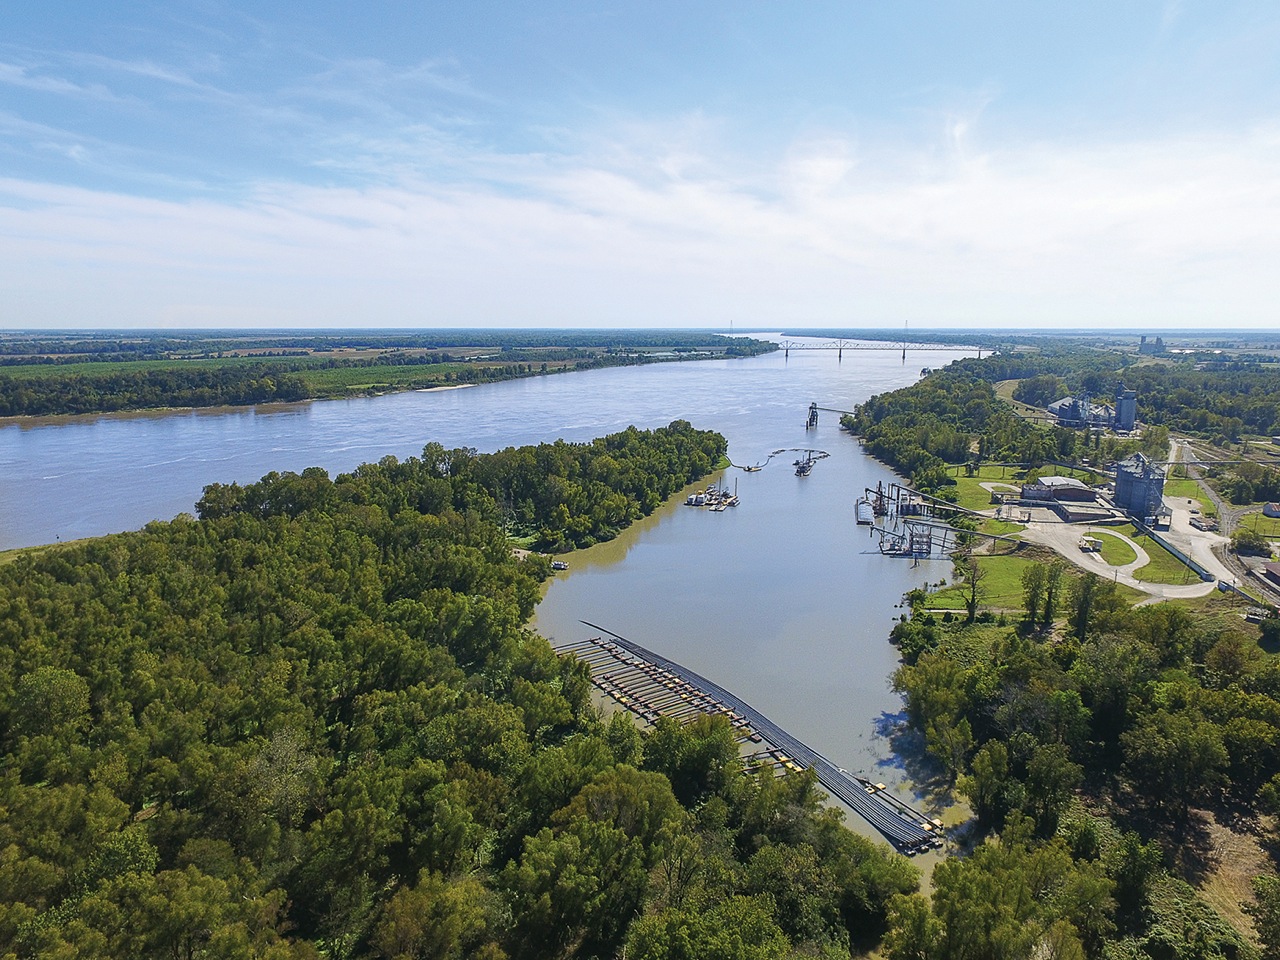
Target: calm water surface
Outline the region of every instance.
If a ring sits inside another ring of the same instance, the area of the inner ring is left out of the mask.
[[[854,521],[853,501],[864,487],[892,477],[838,427],[838,414],[823,412],[817,431],[804,430],[808,403],[840,409],[916,380],[922,366],[943,366],[957,354],[914,350],[904,362],[893,352],[779,354],[743,360],[677,363],[542,377],[449,391],[419,392],[276,408],[84,419],[54,424],[0,426],[0,550],[115,532],[191,510],[207,482],[253,481],[265,473],[320,465],[334,474],[385,456],[416,456],[428,441],[487,450],[554,439],[585,440],[632,425],[651,428],[681,418],[726,435],[734,464],[760,463],[774,449],[811,447],[829,452],[806,479],[793,476],[794,454],[778,456],[761,473],[725,472],[726,482],[737,485],[743,504],[719,514],[670,504],[614,542],[571,555],[571,569],[552,582],[535,620],[539,630],[560,643],[593,635],[579,620],[597,622],[726,686],[840,764],[892,783],[904,780],[883,731],[902,706],[887,684],[896,659],[886,637],[903,592],[948,574],[947,562],[911,563],[880,556],[875,543]]]

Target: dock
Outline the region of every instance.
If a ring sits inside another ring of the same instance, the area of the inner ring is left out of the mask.
[[[655,724],[661,716],[685,723],[702,714],[727,716],[741,743],[761,746],[744,758],[749,767],[769,766],[779,773],[810,768],[824,788],[866,820],[899,851],[909,855],[942,845],[942,825],[889,794],[885,785],[846,771],[785,731],[754,708],[715,683],[603,627],[581,621],[604,635],[556,647],[561,653],[572,653],[591,667],[593,685],[647,723]]]

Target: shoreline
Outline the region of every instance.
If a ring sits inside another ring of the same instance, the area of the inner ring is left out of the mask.
[[[25,428],[52,426],[103,419],[138,419],[196,415],[225,415],[231,413],[260,410],[270,413],[305,407],[317,402],[348,399],[358,399],[398,393],[428,393],[463,389],[480,385],[472,383],[439,385],[431,387],[359,393],[344,397],[319,396],[293,401],[267,401],[249,404],[222,404],[210,406],[170,406],[67,414],[55,414],[0,416],[0,429],[13,425]]]
[[[569,563],[571,568],[562,575],[571,576],[576,572],[622,563],[640,535],[683,507],[686,494],[702,490],[709,482],[719,482],[731,469],[742,469],[733,465],[715,470],[679,491],[650,515],[633,522],[614,539],[559,555]],[[929,815],[941,819],[950,834],[973,816],[967,801],[953,792],[941,803],[936,783],[916,780],[907,771],[908,762],[916,754],[895,749],[889,745],[890,754],[897,761],[895,781],[889,787],[889,792],[909,804],[929,811]],[[841,811],[843,827],[858,835],[891,846],[884,836],[855,810],[819,786],[825,798],[823,806]],[[652,731],[653,725],[606,693],[592,682],[590,699],[606,719],[621,712],[642,732]],[[928,888],[934,867],[953,853],[960,843],[949,835],[942,847],[909,858],[921,871],[923,885]],[[558,639],[539,630],[536,610],[530,625],[555,648]],[[540,606],[556,578],[554,574],[541,585]],[[887,627],[879,642],[891,643]],[[895,663],[901,665],[901,656],[896,656]],[[749,751],[744,743],[743,756]],[[708,674],[708,678],[714,682],[716,678]]]

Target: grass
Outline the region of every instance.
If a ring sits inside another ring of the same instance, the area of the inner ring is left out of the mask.
[[[1131,523],[1115,529],[1129,537],[1149,555],[1150,562],[1136,569],[1133,573],[1134,578],[1142,582],[1175,585],[1187,584],[1198,581],[1198,575],[1174,556],[1149,537],[1138,534]]]
[[[78,543],[82,543],[93,538],[84,538],[79,540],[62,541],[51,544],[18,548],[0,551],[0,566],[10,563],[24,555],[33,556]]]
[[[985,533],[1008,536],[1016,534],[1026,529],[1025,525],[1008,521],[991,518],[986,520],[979,526],[979,530]]]
[[[1166,480],[1164,487],[1164,496],[1174,498],[1190,498],[1199,502],[1202,515],[1208,517],[1217,515],[1217,511],[1211,500],[1203,492],[1198,482],[1189,478],[1175,478]]]
[[[1014,555],[1010,556],[978,556],[977,561],[986,574],[981,586],[980,606],[1001,609],[1019,609],[1023,602],[1022,574],[1029,566],[1038,561]],[[961,583],[943,589],[929,595],[925,602],[925,610],[949,610],[964,609],[968,589]]]
[[[949,471],[956,481],[955,491],[958,505],[970,511],[983,511],[991,508],[991,493],[981,486],[981,482],[994,482],[1007,483],[1016,490],[1020,487],[1020,470],[1016,468],[992,466],[988,465],[980,468],[973,477],[965,476],[964,466],[958,466]]]
[[[1237,527],[1255,531],[1265,537],[1276,539],[1280,539],[1280,518],[1265,517],[1259,510],[1243,515],[1238,522]]]
[[[1134,562],[1137,558],[1137,553],[1129,543],[1119,537],[1105,531],[1091,531],[1089,535],[1101,541],[1102,545],[1100,553],[1105,562],[1112,566],[1122,566]]]

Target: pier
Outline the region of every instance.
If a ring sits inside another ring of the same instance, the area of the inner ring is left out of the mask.
[[[941,825],[889,794],[883,785],[848,772],[791,735],[741,699],[711,681],[600,626],[583,621],[584,625],[607,634],[557,647],[560,652],[571,653],[591,666],[593,683],[607,696],[652,725],[664,716],[683,723],[703,714],[725,714],[742,743],[759,744],[760,748],[745,758],[749,766],[770,766],[779,771],[811,769],[824,789],[855,811],[884,836],[898,851],[911,855],[942,844]]]

